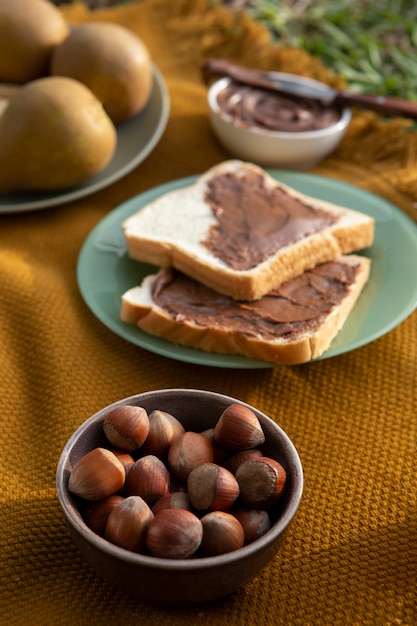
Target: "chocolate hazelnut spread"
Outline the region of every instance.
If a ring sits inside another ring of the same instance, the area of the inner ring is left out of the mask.
[[[223,116],[242,126],[251,127],[257,127],[273,131],[300,132],[316,130],[328,127],[337,123],[341,116],[340,109],[323,105],[320,101],[301,97],[295,97],[279,94],[270,90],[243,84],[232,81],[218,94],[217,100]]]
[[[209,181],[205,199],[212,209],[218,224],[211,228],[208,239],[202,242],[213,255],[223,260],[231,269],[242,271],[255,267],[282,248],[334,224],[337,220],[332,214],[309,205],[277,186],[267,188],[261,175],[253,171],[241,177],[231,173],[218,176]]]
[[[359,265],[351,265],[331,261],[320,265],[285,283],[259,300],[252,302],[235,301],[208,288],[177,271],[172,269],[160,274],[154,283],[152,294],[154,302],[171,316],[179,322],[188,320],[202,326],[269,340],[284,337],[290,339],[307,331],[314,331],[333,308],[344,299],[359,270]]]

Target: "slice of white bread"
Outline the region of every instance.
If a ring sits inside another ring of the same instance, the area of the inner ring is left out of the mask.
[[[125,220],[122,225],[129,258],[163,267],[173,267],[211,288],[238,300],[256,300],[278,285],[323,262],[371,246],[374,234],[374,219],[366,214],[307,196],[279,182],[258,166],[237,160],[229,160],[211,168],[193,184],[164,194]],[[228,255],[227,262],[218,256],[218,251],[213,251],[213,244]],[[213,203],[218,210],[215,215]]]
[[[147,275],[140,286],[130,289],[123,295],[120,316],[124,322],[135,324],[148,333],[164,338],[174,343],[221,354],[240,354],[254,359],[283,364],[304,363],[321,355],[328,347],[343,325],[356,302],[369,276],[371,262],[368,258],[357,255],[348,255],[320,265],[285,283],[258,301],[239,302],[206,287],[172,268],[162,269],[156,274]]]

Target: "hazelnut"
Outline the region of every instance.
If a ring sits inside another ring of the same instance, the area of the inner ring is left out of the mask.
[[[264,443],[265,437],[262,428],[258,419],[254,412],[246,406],[235,403],[230,405],[225,409],[214,427],[214,440],[218,445],[227,450],[234,452],[255,448]]]
[[[123,497],[119,495],[111,495],[99,500],[93,501],[89,501],[83,512],[83,519],[92,531],[102,536],[104,534],[108,517],[113,508],[123,501]]]
[[[112,510],[108,517],[105,532],[105,538],[109,541],[128,550],[136,552],[141,552],[145,545],[146,532],[154,516],[151,510],[144,500],[139,496],[131,496],[126,498]]]
[[[193,469],[188,476],[187,485],[187,490],[192,506],[198,510],[212,511],[219,510],[225,511],[229,509],[236,499],[239,494],[239,486],[233,474],[223,467],[213,463],[205,463]]]
[[[170,483],[168,470],[163,462],[157,457],[153,455],[147,455],[138,459],[130,469],[126,481],[125,490],[128,495],[137,495],[142,497],[147,503],[151,505],[159,499],[169,493]]]
[[[240,464],[246,460],[258,457],[264,456],[263,452],[257,448],[253,448],[255,449],[246,450],[238,452],[230,456],[224,461],[223,466],[234,474],[235,474]]]
[[[97,500],[113,494],[120,490],[123,486],[125,481],[125,470],[122,464],[110,450],[99,447],[92,450],[82,457],[74,464],[69,478],[68,487],[69,491],[87,500]]]
[[[153,513],[155,514],[161,510],[166,509],[182,509],[192,511],[192,506],[188,494],[185,492],[173,492],[162,497],[156,501],[152,508]]]
[[[191,470],[203,463],[210,463],[214,461],[214,456],[213,447],[210,441],[203,434],[190,431],[186,431],[172,443],[168,453],[168,463],[177,478],[182,481],[186,481]]]
[[[125,468],[126,475],[127,477],[128,472],[135,462],[133,457],[128,453],[117,449],[113,449],[110,451],[112,451]]]
[[[103,429],[108,440],[115,447],[125,451],[132,452],[140,448],[148,436],[149,428],[149,420],[146,410],[142,407],[126,405],[122,405],[113,409],[105,416],[103,424]]]
[[[223,464],[224,460],[229,456],[229,452],[223,448],[220,447],[214,440],[214,427],[201,432],[203,435],[207,437],[212,444],[213,448],[214,456],[214,462],[218,464]]]
[[[171,445],[176,438],[185,432],[183,425],[175,417],[168,413],[160,410],[154,410],[149,415],[149,432],[147,438],[142,447],[143,454],[152,454],[161,457],[165,457]]]
[[[269,516],[266,510],[262,509],[248,509],[241,507],[233,511],[233,514],[241,524],[244,531],[245,541],[245,545],[251,543],[265,534],[271,528],[271,524]]]
[[[153,556],[172,559],[184,559],[193,555],[199,547],[203,536],[203,529],[202,524],[199,518],[191,512],[183,509],[165,509],[158,512],[154,517],[148,528],[146,542],[148,549]]]
[[[283,494],[286,482],[286,469],[276,460],[266,456],[260,447],[266,440],[256,413],[236,402],[224,410],[215,427],[201,432],[187,431],[173,415],[156,409],[148,415],[142,407],[123,405],[107,414],[103,424],[110,446],[93,449],[74,464],[68,483],[68,490],[84,499],[80,509],[84,520],[91,530],[111,542],[128,550],[168,559],[215,556],[236,550],[258,539],[272,527],[268,510]]]
[[[206,557],[215,556],[233,551],[243,547],[244,543],[244,531],[239,521],[232,514],[221,511],[214,511],[207,514],[200,519],[203,527],[203,536],[200,548],[201,555]]]
[[[267,508],[279,500],[284,490],[286,479],[286,472],[283,466],[277,461],[268,457],[259,457],[244,461],[237,470],[235,476],[240,488],[240,500],[246,505],[253,508]]]

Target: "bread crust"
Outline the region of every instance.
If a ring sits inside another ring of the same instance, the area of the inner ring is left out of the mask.
[[[306,332],[295,339],[279,338],[272,341],[237,333],[226,328],[202,327],[190,320],[177,320],[171,317],[162,309],[153,303],[151,295],[152,284],[157,277],[154,275],[146,277],[141,286],[129,290],[122,296],[121,319],[126,322],[136,324],[146,332],[166,339],[173,343],[196,348],[209,352],[234,355],[239,354],[254,359],[280,364],[298,364],[307,362],[322,355],[327,349],[344,324],[356,302],[369,276],[371,262],[368,258],[356,255],[351,255],[336,259],[340,262],[358,264],[359,268],[355,282],[350,286],[348,294],[339,305],[334,307],[314,332]]]
[[[280,284],[323,262],[329,261],[339,256],[369,247],[373,242],[375,222],[373,218],[360,212],[307,196],[277,181],[256,165],[232,159],[210,169],[191,186],[173,191],[154,201],[137,213],[124,221],[122,226],[129,256],[133,259],[163,267],[171,266],[207,286],[236,300],[257,300]],[[286,246],[252,269],[241,271],[233,270],[207,250],[201,242],[208,237],[210,227],[217,223],[211,209],[203,200],[208,180],[227,172],[241,176],[249,171],[261,174],[267,187],[278,187],[313,207],[324,210],[338,217],[337,222],[324,230],[307,236],[295,243]],[[198,222],[198,229],[187,236],[190,221]]]

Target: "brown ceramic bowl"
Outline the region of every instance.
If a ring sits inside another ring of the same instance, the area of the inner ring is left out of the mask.
[[[299,506],[303,488],[303,476],[302,467],[297,451],[288,436],[274,421],[255,408],[250,406],[259,419],[265,434],[264,453],[280,462],[287,470],[287,483],[283,498],[273,516],[272,527],[265,535],[245,547],[220,556],[182,560],[165,559],[134,553],[116,546],[94,533],[84,522],[79,510],[79,501],[68,490],[68,481],[72,466],[79,458],[98,445],[106,445],[102,427],[104,416],[117,405],[132,404],[144,407],[148,412],[157,409],[169,412],[177,417],[187,430],[202,431],[213,426],[225,408],[233,402],[245,403],[230,397],[209,391],[189,389],[166,389],[142,393],[126,398],[104,408],[84,422],[70,438],[63,450],[57,468],[57,489],[59,501],[70,528],[73,539],[89,564],[103,577],[126,592],[152,604],[170,606],[187,606],[207,604],[229,595],[257,575],[276,555]]]

